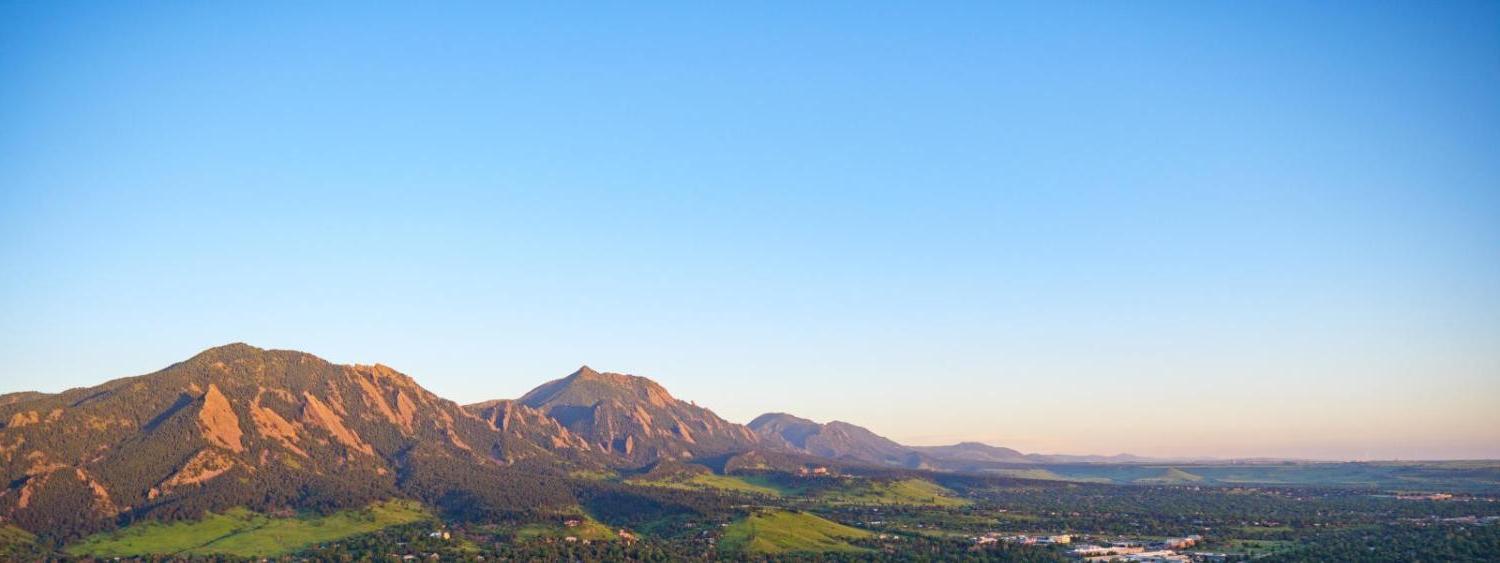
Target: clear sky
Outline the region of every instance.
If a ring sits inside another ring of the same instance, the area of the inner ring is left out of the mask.
[[[854,422],[909,444],[978,440],[1038,452],[1350,458],[1500,458],[1500,5],[1494,2],[721,3],[500,6],[496,3],[6,2],[0,5],[0,390],[58,390],[151,371],[228,341],[308,351],[338,362],[386,363],[460,403],[514,396],[582,365],[649,376],[737,423],[769,410]]]

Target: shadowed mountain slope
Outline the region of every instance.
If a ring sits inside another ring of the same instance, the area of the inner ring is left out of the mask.
[[[648,378],[614,373],[600,373],[585,365],[567,377],[545,383],[515,401],[521,406],[541,412],[584,440],[593,448],[610,454],[631,464],[644,464],[663,459],[681,459],[754,448],[760,445],[756,435],[744,426],[725,421],[709,410],[674,398],[660,385]],[[481,405],[470,405],[471,412]]]
[[[752,420],[748,426],[765,440],[783,445],[805,454],[836,459],[850,459],[889,465],[918,466],[923,461],[914,457],[914,450],[878,435],[862,427],[838,421],[823,424],[784,413],[769,413]]]
[[[1025,454],[1014,449],[992,446],[977,442],[963,442],[958,444],[943,446],[915,446],[911,449],[939,459],[985,462],[1022,463],[1033,461],[1027,458]]]
[[[1053,456],[1022,453],[1012,449],[971,442],[942,446],[906,446],[881,436],[863,427],[839,421],[824,424],[785,413],[766,413],[751,421],[748,426],[766,442],[809,455],[915,469],[927,469],[949,471],[986,471],[1021,464],[1108,460],[1097,456]]]

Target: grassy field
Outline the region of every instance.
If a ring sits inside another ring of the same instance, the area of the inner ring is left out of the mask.
[[[968,505],[969,501],[954,496],[953,492],[941,486],[926,480],[912,478],[893,481],[873,481],[853,483],[843,488],[824,492],[819,498],[825,501],[838,504],[872,504],[895,505],[932,506],[950,507]]]
[[[327,516],[275,518],[243,509],[234,509],[223,513],[211,514],[198,521],[166,523],[150,522],[135,524],[117,531],[94,535],[68,547],[66,551],[73,556],[122,557],[145,555],[203,555],[218,554],[246,557],[272,556],[289,553],[311,544],[335,540],[375,531],[386,527],[429,519],[430,515],[420,504],[409,501],[387,501],[374,504],[364,509],[343,511]]]
[[[703,490],[722,490],[779,497],[785,494],[796,494],[794,492],[775,485],[770,480],[760,476],[721,475],[707,473],[694,475],[685,479],[672,479],[650,480],[636,479],[628,482],[648,486]]]
[[[616,531],[588,516],[581,516],[579,525],[570,528],[556,523],[544,523],[540,522],[527,524],[516,530],[515,535],[516,539],[562,538],[571,536],[581,539],[595,541],[608,541],[617,539]]]
[[[30,560],[41,560],[46,558],[48,550],[37,544],[35,535],[28,531],[12,525],[6,524],[0,526],[0,560],[13,560],[17,561]]]
[[[1231,539],[1220,542],[1216,542],[1204,548],[1227,553],[1242,554],[1254,556],[1259,556],[1290,551],[1296,548],[1296,543],[1288,541],[1239,539]]]
[[[27,545],[34,544],[36,540],[36,536],[30,532],[12,525],[7,524],[5,525],[0,525],[0,546],[20,544],[21,545]]]
[[[1294,530],[1291,526],[1234,526],[1230,528],[1248,534],[1269,533],[1290,532]]]
[[[779,510],[759,511],[726,527],[720,546],[721,551],[732,553],[775,554],[798,552],[863,552],[868,550],[850,544],[845,540],[869,537],[871,532],[833,522],[808,513]]]
[[[1101,477],[1067,477],[1046,469],[1003,469],[991,471],[995,474],[1022,479],[1081,482],[1104,483],[1112,483],[1112,479]]]
[[[572,471],[568,474],[573,478],[593,481],[604,481],[614,479],[618,477],[618,473],[606,470],[598,470],[581,469]]]

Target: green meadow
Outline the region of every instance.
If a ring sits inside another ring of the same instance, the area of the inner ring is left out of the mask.
[[[698,490],[721,490],[778,497],[796,493],[777,485],[765,477],[753,475],[721,475],[709,473],[699,473],[687,478],[673,478],[654,480],[635,479],[628,482],[639,485]]]
[[[210,514],[199,520],[169,523],[143,522],[119,530],[93,535],[69,547],[65,550],[73,556],[124,557],[148,555],[227,555],[241,557],[260,557],[287,554],[312,544],[337,540],[382,529],[387,527],[430,519],[430,513],[419,504],[411,501],[392,500],[373,504],[363,509],[342,511],[327,516],[271,517],[241,508]]]
[[[536,522],[527,524],[515,530],[515,537],[519,539],[557,538],[574,537],[584,540],[599,541],[608,541],[618,539],[616,531],[591,517],[585,515],[577,518],[579,522],[578,526],[570,527],[552,522]]]

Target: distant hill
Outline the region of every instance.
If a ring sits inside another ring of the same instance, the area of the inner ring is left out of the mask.
[[[839,421],[821,424],[785,413],[770,413],[759,416],[747,426],[763,439],[778,447],[787,447],[806,454],[835,459],[851,459],[876,463],[906,466],[913,463],[914,450],[878,435],[862,427]]]
[[[1158,474],[1154,476],[1136,479],[1135,482],[1153,484],[1173,484],[1196,483],[1202,482],[1206,479],[1203,477],[1175,467],[1170,467],[1163,470]]]
[[[963,442],[955,445],[943,446],[912,447],[912,449],[936,458],[954,460],[1013,463],[1022,463],[1035,461],[1019,451],[1008,448],[992,446],[976,442]]]
[[[1025,454],[1013,449],[972,442],[943,446],[906,446],[879,435],[865,428],[845,422],[835,421],[824,424],[785,413],[765,413],[747,425],[771,446],[816,456],[865,462],[914,469],[927,469],[949,471],[997,471],[1020,464],[1083,463],[1121,463],[1143,461],[1147,459],[1129,455],[1099,456]]]

